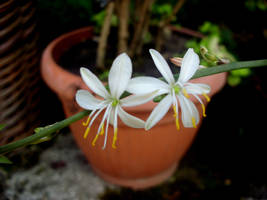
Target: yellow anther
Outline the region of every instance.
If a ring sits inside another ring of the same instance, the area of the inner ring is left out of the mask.
[[[184,90],[182,90],[185,97],[190,98],[185,88],[182,89]]]
[[[89,125],[86,129],[86,130],[83,137],[84,137],[85,140],[86,138],[87,137],[89,132],[90,132],[90,128]]]
[[[95,144],[98,138],[99,134],[96,134],[96,135],[93,141],[92,142],[92,146],[95,146]]]
[[[173,115],[176,119],[177,113],[176,108],[173,104],[173,108],[172,106],[174,113],[174,115]]]
[[[192,123],[194,128],[198,128],[196,126],[196,121],[194,117],[192,117]]]
[[[179,120],[180,119],[176,118],[176,127],[179,132],[180,129]]]
[[[104,122],[103,125],[102,124],[100,135],[103,135],[104,133]]]
[[[117,128],[115,128],[114,133],[112,145],[112,148],[116,149],[117,147],[116,146],[117,136],[117,132],[118,132]]]
[[[174,117],[176,122],[176,126],[177,130],[180,130],[179,120],[177,116],[177,113],[176,108],[173,104],[173,109],[174,113],[173,117]]]
[[[208,103],[210,101],[210,97],[205,93],[202,94],[206,99]]]
[[[205,105],[203,104],[201,104],[203,113],[203,117],[206,117],[205,109]]]
[[[87,120],[88,121],[81,123],[84,125],[82,126],[87,126],[89,124],[90,120],[90,115]]]

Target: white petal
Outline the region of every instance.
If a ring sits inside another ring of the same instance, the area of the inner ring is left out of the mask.
[[[169,85],[165,82],[153,77],[135,77],[137,78],[132,78],[129,82],[128,86],[126,90],[131,93],[136,94],[143,94],[150,93],[156,90],[158,90],[158,95],[166,93],[168,93],[169,89]]]
[[[115,116],[114,118],[115,113],[115,109],[111,109],[110,114],[110,121],[109,122],[112,126],[114,123]]]
[[[206,84],[197,84],[189,83],[187,84],[186,84],[184,88],[186,89],[187,93],[196,94],[204,94],[202,93],[208,94],[210,91],[210,86]]]
[[[123,122],[125,124],[130,127],[135,128],[144,128],[145,124],[146,123],[142,120],[127,113],[119,106],[118,107],[118,114],[120,118]]]
[[[155,97],[158,96],[158,92],[157,90],[155,91],[150,93],[139,95],[132,95],[124,98],[120,100],[120,102],[121,106],[130,107],[140,105],[145,103],[151,100]]]
[[[199,114],[197,109],[195,105],[188,99],[182,95],[178,95],[178,97],[181,109],[182,119],[182,120],[184,127],[194,127],[192,119],[192,116],[195,120],[195,124],[196,126],[199,122]]]
[[[148,118],[145,125],[145,129],[148,130],[151,128],[158,122],[163,118],[168,111],[172,103],[172,99],[171,95],[167,95],[167,96],[160,101],[160,102],[154,109]]]
[[[101,107],[101,103],[104,101],[102,101],[98,99],[97,99],[86,90],[78,90],[76,94],[76,101],[80,107],[81,107],[87,110],[93,110],[97,109]]]
[[[157,68],[168,83],[174,83],[175,81],[172,73],[169,67],[169,66],[166,61],[161,54],[157,51],[153,49],[150,49],[149,51],[155,64]]]
[[[108,79],[110,91],[112,96],[118,99],[121,95],[126,89],[128,85],[128,83],[131,77],[132,73],[132,65],[131,61],[129,57],[126,53],[122,53],[115,59],[110,70]]]
[[[197,54],[196,54],[192,48],[188,49],[188,50],[183,58],[182,62],[181,69],[179,77],[178,82],[184,83],[188,81],[195,73],[198,68],[199,64],[199,58]]]
[[[106,89],[102,83],[90,70],[83,67],[80,69],[81,76],[83,80],[90,89],[100,96],[106,99],[107,98],[110,96]]]

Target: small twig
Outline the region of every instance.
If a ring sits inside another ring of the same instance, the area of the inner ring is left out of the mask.
[[[196,38],[200,38],[200,39],[205,37],[205,35],[201,33],[190,29],[185,27],[176,27],[172,25],[168,25],[168,28],[172,31],[181,33],[192,36]]]
[[[110,32],[111,20],[114,9],[114,4],[116,4],[112,1],[110,1],[107,6],[106,9],[106,14],[102,28],[97,50],[97,56],[96,63],[97,67],[104,69],[104,61],[106,50],[106,46],[109,33]]]

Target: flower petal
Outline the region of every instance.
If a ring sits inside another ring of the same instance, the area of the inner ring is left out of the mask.
[[[182,95],[178,95],[178,97],[181,109],[182,119],[182,120],[184,127],[192,127],[196,126],[199,122],[199,115],[198,111],[196,107],[192,102],[192,101],[188,99]],[[193,122],[193,119],[195,121]]]
[[[148,130],[151,128],[158,122],[163,118],[168,111],[172,103],[172,97],[171,95],[167,95],[167,96],[160,101],[160,102],[154,109],[148,118],[145,125],[145,129]]]
[[[108,92],[102,83],[89,69],[82,67],[80,69],[81,76],[83,80],[90,89],[100,96],[106,99],[107,98],[110,96]]]
[[[136,94],[143,94],[150,93],[156,90],[158,90],[158,95],[159,95],[170,92],[169,91],[169,85],[165,82],[153,77],[135,77],[137,78],[132,78],[129,82],[128,86],[126,90],[131,93]]]
[[[169,67],[169,66],[166,61],[161,54],[157,51],[153,49],[150,49],[149,51],[155,64],[157,68],[168,83],[174,83],[175,81],[172,73]]]
[[[118,99],[125,90],[127,87],[127,86],[132,74],[132,65],[131,61],[129,57],[126,53],[122,53],[115,59],[110,70],[108,79],[110,91],[112,96]]]
[[[145,103],[151,100],[155,97],[158,96],[158,92],[157,90],[155,91],[150,93],[139,95],[132,95],[124,98],[120,100],[121,106],[130,107],[140,105]]]
[[[204,94],[202,93],[208,94],[210,91],[210,86],[206,84],[198,84],[188,83],[183,87],[186,89],[187,93],[196,94]]]
[[[180,74],[178,80],[178,82],[183,83],[187,82],[195,73],[198,68],[199,64],[199,58],[197,54],[196,54],[192,48],[189,48],[184,57],[183,57]]]
[[[146,123],[142,120],[127,113],[119,106],[118,109],[118,114],[120,118],[123,122],[125,124],[130,127],[135,128],[144,128],[145,124]]]
[[[79,106],[87,110],[93,110],[97,109],[101,107],[101,103],[104,102],[96,98],[92,95],[86,90],[78,90],[75,97],[76,98],[76,102],[77,102]]]

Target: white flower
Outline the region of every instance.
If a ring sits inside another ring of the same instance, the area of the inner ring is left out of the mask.
[[[102,99],[95,98],[91,93],[86,90],[78,90],[76,94],[76,100],[79,105],[83,108],[87,110],[92,110],[88,118],[87,122],[83,123],[84,126],[88,126],[83,137],[86,138],[94,121],[101,112],[105,109],[105,113],[99,126],[98,131],[92,143],[93,147],[98,137],[98,136],[105,133],[105,137],[103,149],[104,149],[106,145],[108,132],[108,128],[109,124],[113,124],[114,132],[112,147],[116,149],[117,131],[118,133],[117,114],[121,118],[122,122],[124,122],[127,126],[135,128],[144,128],[145,123],[144,121],[129,114],[125,112],[122,108],[122,106],[129,107],[139,105],[151,100],[155,94],[153,93],[142,95],[134,95],[130,96],[120,99],[121,96],[127,87],[127,86],[132,74],[132,64],[130,58],[124,53],[118,56],[114,61],[110,70],[108,80],[109,88],[109,92],[97,77],[89,70],[85,68],[81,68],[80,71],[83,80],[86,84],[91,90],[102,98]],[[106,121],[106,128],[104,125]]]
[[[139,77],[131,79],[127,89],[130,92],[136,94],[142,94],[149,93],[152,91],[158,90],[157,95],[167,94],[161,101],[154,109],[147,120],[145,125],[145,129],[147,130],[153,127],[157,122],[161,120],[168,111],[172,104],[176,125],[178,131],[180,128],[178,116],[178,103],[180,103],[182,120],[184,127],[195,127],[199,122],[199,115],[198,111],[196,107],[189,98],[189,94],[193,95],[197,100],[201,103],[203,112],[203,116],[205,116],[205,107],[202,101],[197,95],[203,95],[209,102],[210,98],[206,94],[210,92],[210,87],[205,84],[194,84],[188,82],[197,70],[199,66],[199,58],[197,54],[191,48],[187,51],[182,61],[180,74],[178,79],[179,80],[175,81],[174,77],[167,63],[163,57],[156,50],[150,49],[150,53],[157,68],[168,83],[152,77]]]

